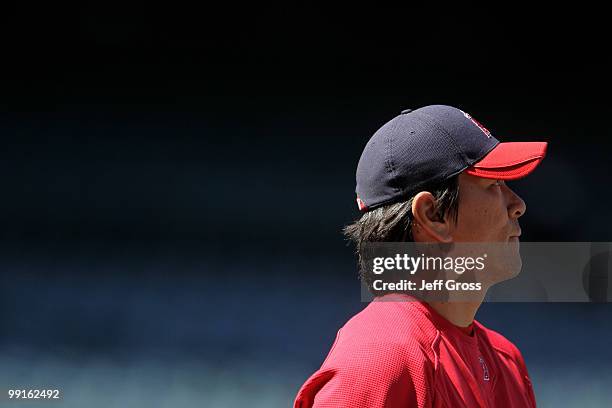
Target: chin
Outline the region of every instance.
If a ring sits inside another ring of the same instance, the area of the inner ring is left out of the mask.
[[[519,275],[522,269],[522,260],[519,255],[517,260],[513,263],[510,269],[511,275],[511,277],[515,277]]]

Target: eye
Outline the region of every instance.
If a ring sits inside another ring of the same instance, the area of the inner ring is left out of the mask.
[[[502,180],[495,180],[495,181],[492,185],[501,187],[501,186],[505,184],[506,183]]]

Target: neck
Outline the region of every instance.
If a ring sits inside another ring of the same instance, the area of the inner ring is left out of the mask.
[[[433,302],[427,302],[437,313],[453,324],[460,327],[466,327],[473,323],[476,314],[482,302]]]
[[[429,306],[448,321],[456,326],[463,327],[467,327],[471,325],[479,308],[483,302],[490,285],[488,282],[481,282],[483,286],[481,290],[470,293],[463,291],[457,293],[445,292],[448,296],[447,301],[428,301]],[[473,277],[469,278],[473,280],[477,278]]]

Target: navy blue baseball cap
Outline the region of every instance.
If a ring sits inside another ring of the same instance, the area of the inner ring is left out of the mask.
[[[437,184],[462,172],[485,178],[512,180],[523,177],[532,172],[546,155],[547,142],[516,142],[502,143],[493,136],[490,131],[468,114],[457,108],[444,105],[431,105],[414,110],[406,109],[375,132],[365,147],[358,164],[356,174],[357,205],[364,212],[384,205],[406,200],[421,189]]]

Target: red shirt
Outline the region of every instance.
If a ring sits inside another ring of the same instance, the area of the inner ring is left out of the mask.
[[[535,407],[536,403],[528,373],[520,351],[506,338],[475,321],[472,335],[449,322],[425,303],[414,301],[385,301],[388,297],[401,295],[386,295],[383,301],[378,298],[351,319],[340,329],[333,345],[321,368],[308,379],[299,391],[294,404],[294,408],[391,407],[470,407]]]

